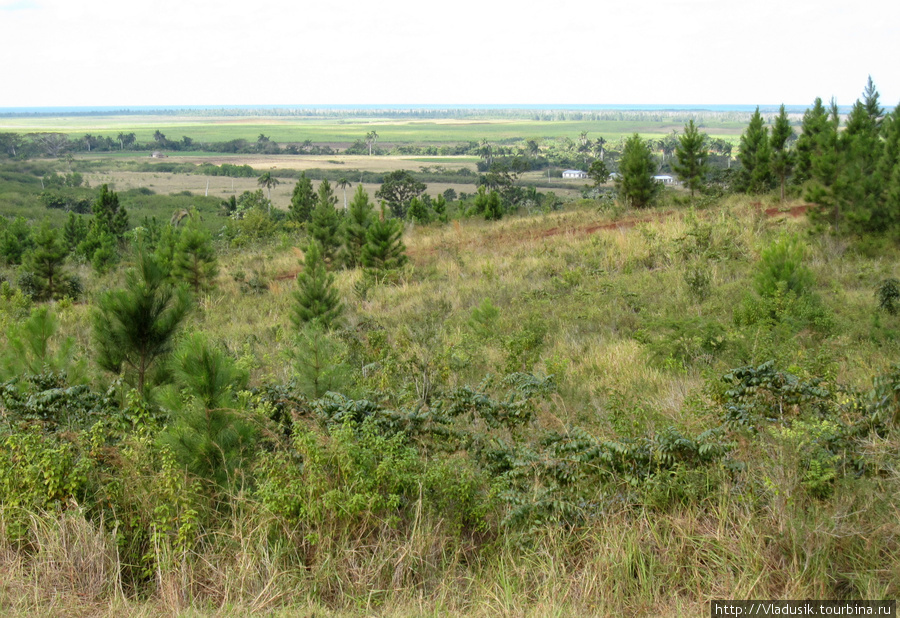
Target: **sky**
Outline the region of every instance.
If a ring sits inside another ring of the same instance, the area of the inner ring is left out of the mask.
[[[678,104],[809,105],[818,96],[847,106],[860,97],[870,74],[886,108],[900,104],[900,3],[895,0],[617,0],[566,0],[530,2],[499,0],[453,0],[441,3],[406,0],[252,0],[0,0],[0,108],[72,106],[292,105],[541,104]]]

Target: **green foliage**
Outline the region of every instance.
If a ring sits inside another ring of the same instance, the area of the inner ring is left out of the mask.
[[[374,210],[367,193],[362,185],[358,185],[357,189],[350,203],[348,213],[344,219],[342,228],[343,244],[343,260],[348,267],[353,268],[361,265],[362,252],[366,242],[366,236],[368,229],[372,222]]]
[[[13,220],[9,221],[4,218],[0,220],[1,229],[0,230],[0,254],[7,265],[17,265],[22,263],[23,255],[33,246],[34,242],[31,228],[23,217],[17,217]]]
[[[63,229],[63,238],[65,245],[70,252],[74,251],[78,246],[82,242],[87,238],[88,232],[88,226],[86,217],[70,212]]]
[[[104,184],[100,188],[100,192],[92,207],[92,212],[94,216],[92,223],[91,233],[95,235],[102,233],[108,233],[117,239],[122,239],[128,228],[128,215],[124,207],[120,206],[118,194],[108,189],[108,185]]]
[[[39,426],[35,425],[12,433],[0,432],[0,504],[9,507],[23,507],[29,510],[49,510],[66,505],[70,500],[83,503],[88,487],[89,476],[95,464],[89,456],[90,446],[83,434],[72,435],[46,434]]]
[[[794,330],[810,327],[823,332],[832,328],[831,316],[814,293],[815,280],[812,272],[804,263],[807,249],[795,235],[784,235],[763,248],[759,262],[755,265],[754,287],[759,297],[746,296],[741,304],[735,309],[734,318],[737,325],[766,324],[770,326],[782,324]]]
[[[296,338],[294,347],[289,352],[293,365],[293,371],[299,393],[310,399],[318,399],[330,391],[347,393],[352,383],[350,366],[345,362],[347,351],[342,342],[329,332],[316,320],[303,325]]]
[[[525,372],[530,371],[539,358],[547,332],[547,327],[543,322],[537,319],[533,319],[525,324],[513,334],[504,341],[504,347],[507,351],[506,372]]]
[[[300,176],[293,190],[289,211],[291,219],[300,223],[309,221],[311,219],[313,210],[317,203],[316,195],[313,189],[312,183],[303,171]]]
[[[185,340],[174,355],[173,366],[176,390],[169,393],[168,399],[174,420],[160,433],[160,443],[171,450],[177,461],[193,474],[216,483],[220,487],[240,484],[236,474],[250,455],[256,443],[257,430],[247,412],[241,408],[235,395],[246,387],[248,376],[222,351],[208,342],[202,335],[195,334]]]
[[[188,285],[195,294],[211,289],[214,285],[214,280],[218,272],[218,264],[215,250],[210,233],[200,227],[195,220],[191,219],[178,235],[177,242],[174,247],[171,270],[172,276]]]
[[[334,275],[327,272],[321,250],[316,241],[312,241],[308,247],[304,257],[303,270],[298,274],[296,279],[298,288],[294,293],[294,301],[291,318],[294,325],[299,331],[308,323],[317,321],[324,329],[330,329],[338,323],[343,312],[343,305],[340,300],[338,292],[334,286]]]
[[[746,130],[741,136],[739,153],[738,158],[741,164],[737,185],[738,190],[748,193],[755,194],[765,193],[774,187],[774,180],[771,169],[771,150],[767,129],[757,107]]]
[[[801,413],[809,417],[826,415],[833,399],[833,393],[823,386],[823,379],[804,380],[791,373],[778,370],[772,360],[757,366],[748,366],[737,368],[724,375],[723,379],[730,388],[724,393],[723,420],[730,425],[757,430],[764,424],[783,421]]]
[[[838,114],[834,101],[827,131],[820,132],[823,147],[810,154],[804,139],[804,156],[810,159],[812,181],[807,192],[808,199],[819,204],[823,207],[811,213],[814,218],[823,219],[842,234],[885,234],[900,224],[900,216],[896,207],[900,203],[895,176],[896,164],[900,155],[900,137],[892,117],[883,118],[884,112],[878,101],[879,96],[870,77],[862,100],[857,100],[847,117],[845,129],[838,134]]]
[[[820,160],[827,150],[833,148],[833,141],[836,137],[836,127],[830,122],[828,111],[824,106],[821,98],[816,97],[813,107],[805,111],[802,122],[801,131],[796,143],[796,157],[793,181],[796,185],[801,185],[813,178],[813,160]]]
[[[491,191],[484,206],[484,216],[487,221],[496,221],[502,218],[504,210],[500,200],[499,194],[495,191]]]
[[[414,176],[407,170],[396,170],[385,175],[381,186],[375,194],[377,198],[384,200],[389,206],[394,217],[402,220],[406,215],[407,209],[412,198],[420,196],[428,188],[425,184],[416,180]]]
[[[486,340],[498,336],[497,329],[500,312],[498,308],[494,306],[492,302],[489,298],[485,298],[477,307],[473,308],[469,322],[470,325],[478,336]]]
[[[29,317],[21,322],[11,324],[6,334],[6,345],[0,357],[3,379],[11,379],[17,376],[51,373],[63,376],[71,383],[80,383],[82,371],[80,364],[74,361],[74,339],[70,336],[56,342],[59,331],[59,321],[47,306],[33,308]]]
[[[271,189],[277,186],[281,182],[270,172],[265,172],[256,180],[259,186],[266,189],[267,193],[267,198],[271,201]]]
[[[144,393],[148,371],[159,361],[165,358],[172,349],[174,337],[191,307],[185,290],[172,286],[167,280],[167,275],[151,254],[142,252],[138,256],[137,266],[127,272],[125,288],[107,292],[99,297],[92,319],[94,338],[97,349],[97,363],[104,369],[117,373],[124,367],[135,374],[138,391]]]
[[[900,281],[894,278],[888,278],[880,282],[876,288],[875,295],[877,299],[879,308],[884,311],[893,316],[900,313]]]
[[[701,303],[707,299],[711,292],[711,276],[708,268],[705,264],[698,262],[685,270],[683,277],[689,293],[694,300]]]
[[[64,266],[68,253],[68,249],[63,242],[58,229],[51,226],[50,222],[45,219],[33,235],[34,246],[25,257],[25,267],[33,274],[32,289],[32,297],[36,300],[54,300],[70,294],[73,290],[72,276],[66,273]],[[80,288],[80,284],[75,283],[74,292]]]
[[[604,160],[600,159],[595,159],[590,165],[588,171],[588,175],[593,181],[595,187],[599,186],[608,182],[610,176],[610,172]]]
[[[757,267],[755,282],[756,291],[763,297],[773,297],[781,291],[801,296],[810,293],[814,285],[813,273],[804,264],[806,248],[796,236],[790,235],[784,235],[764,248],[761,253],[761,257]]]
[[[448,219],[447,204],[447,200],[444,194],[442,193],[435,198],[432,203],[432,209],[436,218],[440,222],[446,222]]]
[[[687,317],[678,319],[652,319],[647,321],[645,325],[635,333],[635,338],[647,345],[649,351],[666,367],[682,368],[696,363],[710,365],[722,352],[727,347],[729,336],[724,326],[715,320],[701,317]]]
[[[690,189],[693,198],[695,191],[702,189],[707,169],[708,148],[706,144],[707,136],[695,126],[693,119],[690,119],[684,130],[684,134],[680,137],[675,151],[676,161],[673,165],[673,171],[678,174],[684,184]]]
[[[335,207],[336,200],[326,178],[319,186],[319,199],[313,212],[309,228],[310,235],[314,241],[318,243],[324,260],[328,263],[333,263],[340,245],[340,239],[339,232],[341,224],[341,217]]]
[[[361,262],[364,267],[380,271],[392,270],[400,267],[406,263],[408,259],[405,253],[406,248],[402,240],[403,230],[402,220],[394,219],[376,218],[366,231],[366,243],[363,247],[361,255]]]
[[[378,520],[395,521],[406,506],[415,500],[420,490],[419,480],[422,466],[415,450],[402,434],[386,436],[380,432],[373,418],[356,423],[349,421],[332,427],[325,436],[300,426],[295,427],[292,444],[297,456],[291,458],[279,453],[262,461],[261,482],[257,493],[264,506],[292,526],[302,526],[304,530],[349,530],[354,536],[367,534]]]
[[[772,173],[778,178],[780,185],[782,202],[785,198],[786,180],[793,170],[795,155],[789,148],[788,142],[793,135],[793,131],[791,127],[783,103],[771,133],[770,144]]]
[[[430,210],[424,200],[414,196],[410,201],[406,214],[406,217],[411,221],[421,224],[426,224],[430,222],[432,218]]]
[[[656,182],[653,177],[657,168],[649,147],[636,133],[625,142],[619,164],[619,174],[616,179],[616,186],[620,197],[629,207],[638,208],[651,207],[662,190],[662,185]]]
[[[108,185],[104,184],[100,187],[100,192],[92,207],[93,214],[86,237],[77,247],[77,253],[92,263],[97,272],[105,272],[118,258],[118,249],[120,244],[124,242],[125,233],[128,229],[128,215],[124,206],[120,205],[118,194],[108,189]]]
[[[228,220],[224,236],[235,246],[244,246],[254,242],[270,240],[280,228],[276,219],[269,213],[267,208],[259,207],[253,207],[246,210],[239,210],[236,217]]]

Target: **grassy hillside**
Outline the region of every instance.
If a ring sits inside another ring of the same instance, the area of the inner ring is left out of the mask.
[[[335,271],[335,283],[346,308],[342,325],[323,339],[319,380],[340,395],[319,396],[309,379],[310,350],[289,319],[306,235],[299,229],[241,247],[220,240],[216,288],[199,296],[180,340],[200,334],[219,348],[234,368],[234,392],[222,394],[234,426],[253,425],[254,441],[225,482],[191,472],[171,431],[200,401],[187,381],[153,391],[147,402],[95,365],[90,320],[100,292],[121,286],[127,263],[103,276],[85,272],[86,303],[57,302],[58,340],[70,335],[95,401],[81,391],[55,395],[84,407],[84,417],[62,423],[58,408],[23,403],[6,384],[0,419],[6,453],[0,460],[0,611],[8,613],[241,615],[254,612],[279,615],[706,615],[710,598],[895,598],[900,591],[897,395],[900,317],[878,307],[878,284],[898,275],[896,246],[856,242],[818,233],[803,215],[804,206],[730,197],[697,211],[676,203],[637,213],[586,200],[549,214],[509,216],[494,224],[474,219],[406,228],[407,267],[377,277],[358,269]],[[29,311],[28,303],[9,293],[0,303],[2,326],[14,328]]]

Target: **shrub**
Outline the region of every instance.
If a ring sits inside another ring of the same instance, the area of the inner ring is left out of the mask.
[[[880,282],[876,288],[875,295],[878,301],[879,308],[892,316],[900,313],[900,281],[893,278],[889,278]]]
[[[785,235],[763,249],[760,260],[756,267],[755,286],[756,290],[760,296],[771,298],[779,294],[790,293],[796,296],[801,296],[810,292],[814,284],[814,278],[812,273],[803,263],[806,253],[806,249],[796,236]]]

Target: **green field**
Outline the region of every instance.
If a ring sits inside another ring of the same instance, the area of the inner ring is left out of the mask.
[[[367,131],[377,131],[379,143],[435,144],[487,140],[493,142],[527,139],[541,140],[563,138],[576,139],[585,130],[591,139],[602,137],[612,142],[636,132],[645,137],[665,135],[683,130],[684,122],[667,119],[652,120],[649,113],[646,119],[636,120],[560,121],[541,121],[514,119],[453,119],[444,121],[361,118],[356,120],[319,118],[247,117],[235,118],[231,117],[209,118],[158,116],[85,116],[34,118],[0,118],[0,131],[28,132],[59,132],[75,135],[90,133],[114,138],[120,133],[135,132],[138,142],[150,142],[158,129],[173,141],[185,136],[201,142],[223,142],[238,139],[253,141],[262,133],[278,143],[311,141],[315,143],[349,143],[364,139]],[[703,129],[712,137],[735,140],[745,128],[745,122],[720,118],[711,114],[703,117]]]

